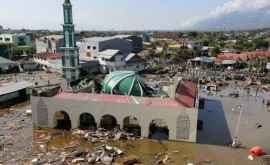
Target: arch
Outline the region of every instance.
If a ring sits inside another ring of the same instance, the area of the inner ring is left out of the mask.
[[[72,127],[72,126],[71,122],[70,117],[67,112],[63,111],[57,111],[59,112],[55,112],[54,117],[54,125],[56,129],[70,130]]]
[[[119,128],[119,126],[117,122],[117,120],[114,116],[110,115],[106,115],[102,116],[102,117],[100,121],[100,127],[105,129],[107,130],[111,130],[115,128]]]
[[[167,124],[165,120],[163,119],[156,119],[152,120],[149,126],[149,138],[151,139],[164,140],[168,140],[169,138],[169,129]]]
[[[176,138],[179,139],[189,139],[190,131],[190,119],[188,115],[186,114],[183,114],[179,115],[176,122],[177,122],[176,125]]]
[[[79,128],[83,130],[96,130],[97,126],[94,116],[89,113],[82,113],[79,118]]]
[[[124,118],[123,123],[123,130],[129,133],[131,133],[135,135],[136,136],[141,136],[141,127],[137,118],[133,116],[128,116]]]

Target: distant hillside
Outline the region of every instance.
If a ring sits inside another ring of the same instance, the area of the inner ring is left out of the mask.
[[[270,26],[270,6],[263,8],[254,10],[244,11],[238,11],[229,13],[221,16],[208,18],[200,21],[193,25],[192,28],[198,30],[241,30],[252,29],[265,28],[269,28]]]

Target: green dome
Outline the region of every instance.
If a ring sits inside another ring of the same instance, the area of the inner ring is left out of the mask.
[[[111,73],[106,76],[102,83],[102,90],[104,93],[122,95],[143,96],[145,95],[144,90],[145,87],[144,82],[134,71],[116,71]]]

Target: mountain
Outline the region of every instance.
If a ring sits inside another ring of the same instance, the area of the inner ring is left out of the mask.
[[[270,27],[270,6],[266,7],[257,9],[242,11],[236,11],[225,14],[218,16],[213,16],[199,21],[192,26],[193,29],[198,30],[247,30],[251,29],[268,28]]]

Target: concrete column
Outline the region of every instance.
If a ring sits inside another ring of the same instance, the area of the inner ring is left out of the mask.
[[[148,138],[149,134],[149,128],[147,127],[143,127],[142,125],[141,130],[141,136],[144,137]]]
[[[79,127],[79,118],[81,114],[80,113],[76,113],[76,111],[73,113],[69,113],[70,116],[69,116],[71,120],[72,128],[73,129],[75,129]]]
[[[169,126],[168,124],[169,134],[169,139],[172,140],[177,140],[176,137],[176,124],[170,124]]]

